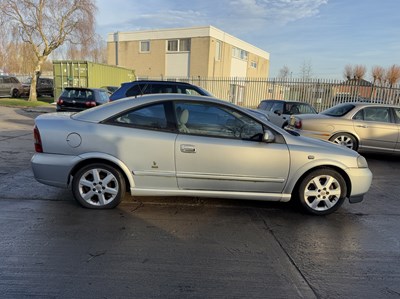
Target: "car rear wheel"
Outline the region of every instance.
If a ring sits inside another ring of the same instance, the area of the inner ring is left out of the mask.
[[[358,148],[358,144],[357,140],[353,135],[346,133],[340,133],[336,134],[329,139],[331,141],[334,143],[341,145],[346,146],[346,147],[356,151]]]
[[[337,210],[343,203],[347,193],[347,189],[345,181],[341,175],[337,171],[325,168],[327,169],[321,169],[315,170],[308,174],[300,183],[298,191],[299,201],[306,212],[317,215],[324,215],[329,214]]]
[[[72,184],[72,191],[75,198],[81,205],[87,208],[102,209],[114,208],[120,203],[124,196],[126,188],[125,181],[120,171],[109,165],[101,163],[97,163],[88,165],[79,170],[74,176]]]
[[[20,93],[18,89],[13,89],[12,92],[12,97],[15,98],[19,98],[20,97]]]

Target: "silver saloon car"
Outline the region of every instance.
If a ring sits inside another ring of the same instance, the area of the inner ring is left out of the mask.
[[[292,116],[289,124],[286,129],[291,130],[301,135],[331,141],[334,143],[345,146],[353,150],[394,153],[400,153],[400,106],[382,104],[351,102],[336,105],[318,114],[308,114]]]
[[[34,127],[35,153],[31,161],[35,178],[42,183],[59,187],[71,187],[75,199],[83,206],[89,208],[112,208],[118,205],[127,190],[133,196],[189,196],[277,201],[287,202],[292,199],[298,201],[306,212],[319,215],[328,214],[338,209],[347,197],[351,203],[361,201],[370,187],[372,176],[365,159],[356,152],[327,142],[290,134],[282,129],[240,107],[214,98],[176,94],[159,94],[144,96],[133,100],[129,98],[109,103],[78,113],[54,113],[42,115],[36,118]]]

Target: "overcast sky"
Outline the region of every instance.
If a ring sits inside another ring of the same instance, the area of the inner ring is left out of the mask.
[[[348,64],[354,65],[361,64],[367,66],[369,79],[371,68],[376,65],[388,67],[394,64],[400,65],[400,0],[230,0],[111,0],[96,0],[98,8],[97,21],[97,30],[105,39],[107,34],[118,31],[129,31],[200,26],[211,25],[260,48],[270,53],[270,77],[275,77],[285,64],[290,70],[293,77],[298,77],[302,65],[311,65],[313,78],[343,79],[344,67]]]

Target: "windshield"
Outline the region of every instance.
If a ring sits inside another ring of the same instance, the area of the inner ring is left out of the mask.
[[[352,104],[341,104],[332,107],[320,113],[328,116],[339,117],[343,116],[353,109],[356,106]]]

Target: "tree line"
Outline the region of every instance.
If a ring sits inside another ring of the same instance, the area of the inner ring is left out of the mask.
[[[95,32],[95,15],[97,11],[95,0],[0,0],[0,66],[5,72],[30,74],[32,78],[29,101],[37,101],[36,87],[37,79],[44,70],[51,70],[51,64],[48,60],[50,55],[64,59],[77,59],[90,60],[96,62],[106,62],[106,44]]]

